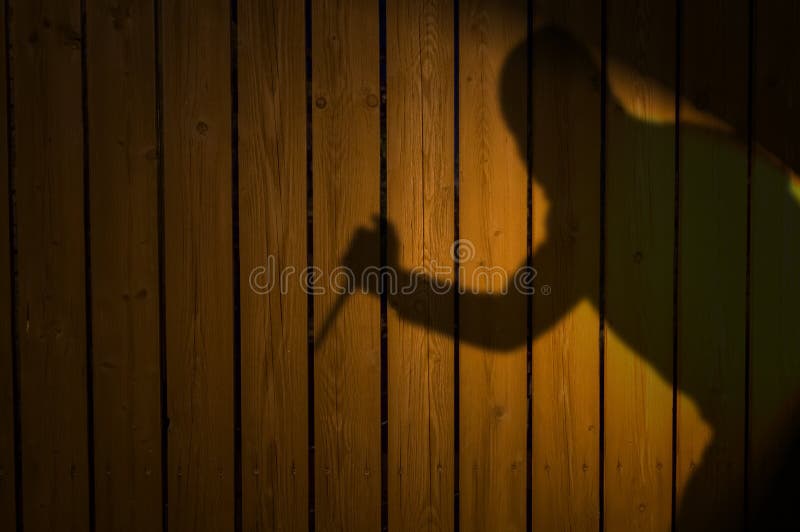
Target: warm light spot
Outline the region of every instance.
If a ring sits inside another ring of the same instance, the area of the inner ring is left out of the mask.
[[[608,67],[608,82],[611,93],[627,114],[642,121],[655,124],[675,124],[675,95],[673,90],[665,86],[655,79],[645,76],[626,65],[610,57]],[[698,126],[717,131],[729,133],[733,132],[733,127],[709,113],[698,108],[685,98],[681,102],[681,123]]]
[[[800,176],[791,169],[776,156],[767,150],[763,146],[757,145],[754,148],[755,161],[756,166],[754,178],[759,179],[764,179],[764,176],[768,175],[772,178],[778,178],[783,179],[785,173],[789,194],[798,205],[800,205]],[[765,173],[763,169],[769,169],[769,173]]]
[[[800,204],[800,176],[790,171],[790,192],[793,197],[798,204]]]
[[[703,417],[695,401],[683,392],[679,390],[678,399],[679,435],[684,434],[683,438],[679,440],[676,486],[679,504],[686,488],[691,481],[695,472],[701,465],[706,450],[712,442],[714,435],[713,428]]]
[[[624,404],[624,411],[606,411],[606,416],[615,415],[615,419],[608,421],[615,425],[611,430],[616,440],[607,442],[610,448],[617,450],[634,443],[639,447],[634,451],[641,461],[642,467],[651,468],[647,474],[654,475],[659,465],[654,462],[660,456],[671,456],[672,418],[672,383],[664,379],[656,368],[648,362],[649,357],[638,352],[629,345],[617,331],[609,326],[606,347],[606,387],[607,396],[616,394],[618,399],[614,404],[618,408]],[[679,500],[694,471],[700,466],[703,455],[713,439],[713,429],[703,417],[693,398],[679,390],[679,424],[683,433],[691,433],[691,437],[678,442],[677,485]],[[630,439],[635,432],[641,440]]]
[[[675,124],[675,91],[653,78],[642,74],[611,55],[608,59],[607,71],[608,85],[614,101],[630,116],[647,123],[664,125]],[[703,127],[712,130],[727,133],[734,133],[734,128],[729,124],[697,107],[690,101],[684,98],[680,101],[681,109],[681,123]],[[593,46],[590,50],[595,66],[600,69],[600,50]]]
[[[550,201],[545,188],[539,182],[533,175],[532,193],[533,197],[532,219],[533,225],[532,251],[534,256],[544,243],[546,243],[549,237],[548,232],[549,225],[548,220],[550,209]]]

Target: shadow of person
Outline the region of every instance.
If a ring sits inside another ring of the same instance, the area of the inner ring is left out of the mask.
[[[624,141],[608,148],[608,188],[630,185],[647,188],[645,195],[623,194],[620,203],[607,204],[605,295],[599,289],[601,173],[599,94],[602,82],[592,53],[567,33],[551,27],[535,31],[533,46],[533,136],[561,135],[558,113],[551,112],[553,77],[563,80],[569,91],[571,142],[590,144],[572,147],[574,158],[567,160],[534,139],[533,172],[539,202],[549,208],[534,210],[534,226],[544,234],[535,236],[532,264],[537,271],[536,286],[554,285],[553,294],[534,304],[533,339],[547,332],[584,300],[599,309],[601,296],[607,296],[605,317],[610,333],[670,383],[674,380],[673,335],[674,150],[675,124],[652,123],[635,116],[609,90],[608,123],[615,129],[606,133]],[[398,232],[390,225],[385,230],[386,264],[396,270],[395,288],[386,300],[401,319],[444,335],[453,335],[453,307],[456,296],[462,317],[459,340],[499,354],[523,346],[527,342],[526,311],[530,295],[512,287],[506,293],[472,292],[450,278],[442,279],[431,273],[400,269]],[[741,530],[741,512],[726,512],[744,503],[744,418],[732,427],[719,425],[720,410],[729,409],[744,412],[744,392],[732,400],[719,399],[715,353],[683,351],[681,357],[701,363],[691,365],[699,371],[677,382],[682,394],[692,399],[715,435],[684,489],[676,524],[678,530]],[[791,430],[774,429],[774,456],[780,456],[763,476],[772,480],[760,484],[754,497],[762,506],[751,509],[756,522],[777,523],[800,493],[795,482],[800,465],[795,455],[800,441],[791,422]],[[504,65],[499,97],[506,123],[516,140],[521,158],[527,158],[529,137],[526,111],[527,43],[522,43],[509,55]],[[683,156],[701,158],[711,149],[732,168],[747,168],[747,149],[736,137],[700,125],[682,125]],[[800,228],[800,209],[789,193],[792,187],[788,173],[765,154],[755,166],[753,179],[768,180],[789,199],[783,203],[785,228]],[[358,230],[342,263],[359,273],[373,266],[369,258],[382,240],[377,221],[374,227]],[[642,229],[630,226],[632,212],[644,213],[653,221],[648,238],[654,243],[651,249],[638,249],[628,234]],[[718,226],[730,213],[718,211],[719,203],[712,202],[690,221],[692,227]],[[790,419],[797,389],[787,390],[772,401],[775,418]],[[712,287],[695,303],[712,315],[728,299]],[[636,161],[636,155],[624,150],[644,138],[649,148],[646,161]],[[748,231],[744,207],[728,223],[743,236]],[[704,258],[700,253],[693,261],[680,263],[683,271],[702,271]],[[575,274],[574,266],[587,263],[597,269],[594,277]],[[741,265],[730,266],[742,274],[741,289],[745,291],[745,254],[741,256]],[[762,313],[778,315],[784,309],[762,305]],[[743,330],[722,341],[745,341]],[[763,367],[771,366],[767,349],[759,363]],[[514,275],[526,275],[526,260]],[[759,275],[769,276],[755,260]],[[773,371],[800,371],[797,366]],[[718,194],[713,187],[706,187],[708,195]],[[754,247],[769,247],[765,242],[754,242]],[[642,165],[653,167],[657,171],[642,170]],[[547,87],[537,84],[548,78]],[[584,332],[597,335],[597,328]],[[687,177],[704,179],[702,174]],[[377,291],[377,285],[365,288]]]

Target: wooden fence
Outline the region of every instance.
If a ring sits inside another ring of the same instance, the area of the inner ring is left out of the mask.
[[[379,531],[735,530],[796,514],[796,403],[800,395],[800,111],[800,3],[790,0],[95,0],[4,0],[0,121],[0,189],[9,193],[0,211],[0,529],[36,531]],[[342,266],[394,266],[406,277],[424,267],[423,286],[410,293],[340,295],[303,285]],[[495,273],[535,268],[535,293],[485,294]],[[259,290],[274,271],[294,272],[285,289]]]

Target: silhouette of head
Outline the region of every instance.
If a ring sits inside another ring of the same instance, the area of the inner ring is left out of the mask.
[[[502,69],[498,94],[504,118],[509,130],[515,137],[520,156],[527,160],[527,151],[529,131],[528,124],[528,115],[525,104],[528,100],[528,90],[532,91],[533,120],[536,120],[537,101],[538,97],[548,97],[536,84],[541,80],[546,79],[551,87],[560,80],[585,78],[587,88],[595,88],[599,82],[599,73],[586,47],[566,31],[552,26],[537,30],[533,35],[531,45],[532,56],[529,61],[529,49],[527,40],[517,45],[507,57]]]
[[[564,30],[550,26],[536,31],[531,38],[518,44],[507,56],[501,72],[498,90],[499,104],[509,132],[513,135],[520,159],[531,160],[535,207],[531,210],[537,237],[533,241],[533,251],[536,255],[545,245],[552,244],[550,235],[558,234],[565,227],[574,227],[580,218],[593,211],[590,207],[586,212],[576,211],[584,206],[582,202],[596,202],[599,171],[600,80],[599,71],[585,46]],[[570,189],[574,201],[549,201],[566,195],[557,191],[561,188]],[[587,219],[584,224],[587,230],[592,221]]]

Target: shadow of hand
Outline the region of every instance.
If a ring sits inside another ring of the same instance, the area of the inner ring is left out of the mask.
[[[357,284],[361,285],[365,277],[365,273],[371,271],[377,272],[381,267],[387,267],[397,268],[399,255],[399,240],[396,228],[392,224],[387,222],[385,228],[385,234],[382,235],[382,224],[379,215],[373,215],[371,225],[367,227],[360,227],[353,236],[349,246],[341,261],[342,266],[348,268],[356,280]],[[385,245],[385,260],[382,260],[382,245]]]

